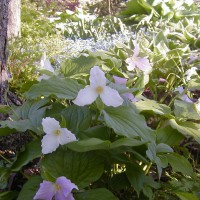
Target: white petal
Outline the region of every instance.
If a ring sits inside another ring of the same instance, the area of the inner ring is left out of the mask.
[[[125,78],[120,77],[116,76],[113,75],[114,80],[116,84],[126,84],[127,83],[127,79]]]
[[[97,66],[95,66],[91,69],[90,74],[90,85],[94,87],[99,86],[105,86],[106,84],[106,80],[105,73]]]
[[[94,102],[98,96],[98,93],[94,90],[96,89],[90,86],[87,86],[87,87],[79,91],[79,92],[76,98],[73,102],[75,104],[81,106],[88,105]]]
[[[135,45],[134,51],[134,55],[136,58],[139,54],[139,45],[135,43],[133,44]]]
[[[130,72],[131,71],[135,69],[135,63],[133,62],[131,63],[127,66],[127,68]]]
[[[62,145],[66,144],[70,142],[75,141],[77,140],[74,134],[70,133],[72,132],[70,131],[66,128],[62,128],[60,129],[61,133],[58,138],[59,143]]]
[[[57,136],[54,134],[51,135],[50,133],[49,135],[45,135],[42,140],[42,152],[43,154],[47,154],[52,152],[56,150],[59,146],[58,136]]]
[[[60,129],[60,126],[58,121],[53,118],[49,117],[45,117],[47,118],[42,119],[42,123],[43,129],[46,134],[54,134],[54,131]]]
[[[119,94],[118,91],[115,90],[107,86],[106,87],[105,85],[104,90],[100,95],[101,98],[104,104],[108,106],[118,107],[118,106],[122,105],[123,101],[123,100]]]
[[[139,56],[135,62],[136,66],[141,70],[145,72],[146,71],[151,71],[152,68],[150,64],[148,59],[146,58],[139,58]]]
[[[49,59],[46,59],[44,63],[44,69],[45,69],[51,72],[54,72],[54,69],[51,64]]]

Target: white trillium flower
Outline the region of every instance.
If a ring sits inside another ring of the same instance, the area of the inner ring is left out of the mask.
[[[41,69],[46,70],[54,74],[56,74],[54,69],[50,62],[50,61],[47,57],[46,59],[46,54],[44,54],[41,59],[40,63],[41,65]],[[44,74],[40,76],[40,78],[39,76],[37,80],[40,81],[44,79],[44,80],[48,80],[51,76],[47,75],[48,74]]]
[[[152,68],[149,62],[148,58],[144,57],[139,57],[139,45],[135,43],[134,54],[130,57],[125,60],[126,63],[128,64],[127,69],[130,71],[134,70],[136,67],[141,70],[146,74],[149,74],[152,70]]]
[[[59,122],[53,118],[49,117],[45,117],[47,118],[42,119],[42,123],[43,129],[46,134],[43,138],[42,141],[42,152],[43,154],[47,154],[52,152],[56,150],[59,146],[59,145],[63,145],[73,141],[75,141],[77,140],[74,134],[70,132],[67,128],[61,128]]]
[[[81,106],[88,105],[94,102],[97,98],[99,96],[105,105],[110,106],[117,107],[121,105],[122,105],[123,101],[122,97],[119,95],[118,91],[115,90],[107,86],[106,85],[106,80],[105,73],[97,66],[95,66],[91,69],[90,74],[90,85],[85,87],[84,89],[80,90],[75,100],[73,101],[75,105]]]
[[[198,75],[196,71],[197,69],[197,67],[192,67],[192,68],[187,70],[185,74],[186,75],[186,79],[189,81],[193,75]]]
[[[183,87],[181,86],[179,87],[174,90],[175,92],[179,92],[178,98],[184,101],[189,103],[193,103],[193,101],[189,98],[187,94],[184,93],[185,91]]]

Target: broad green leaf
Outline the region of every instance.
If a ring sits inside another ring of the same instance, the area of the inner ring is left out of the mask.
[[[55,102],[51,104],[51,108],[47,109],[46,112],[45,117],[50,117],[54,118],[59,121],[60,121],[62,117],[61,116],[62,109],[63,111],[66,107],[62,104],[58,102]]]
[[[136,106],[137,108],[140,112],[145,111],[150,111],[152,113],[162,115],[171,114],[171,110],[169,106],[168,108],[168,106],[164,104],[160,104],[153,100],[148,100],[147,98],[147,100],[136,102]]]
[[[82,107],[76,105],[72,105],[62,111],[61,114],[65,119],[66,121],[66,125],[68,129],[75,133],[79,132],[77,131],[81,131],[85,130],[90,127],[92,119],[92,115],[90,109],[87,107],[86,106]]]
[[[3,167],[0,167],[0,189],[5,189],[6,188],[8,183],[8,179],[11,173],[11,170],[7,168]]]
[[[188,136],[188,135],[193,137],[199,144],[200,142],[200,126],[199,124],[188,121],[182,122],[178,122],[173,119],[171,119],[170,118],[169,123],[172,127],[173,128],[177,130],[184,135]]]
[[[145,142],[142,142],[142,141],[131,138],[123,138],[119,139],[110,144],[111,149],[117,148],[123,146],[131,146],[129,147],[134,146],[140,146],[145,144]]]
[[[14,114],[9,117],[13,120],[8,120],[1,122],[1,125],[4,127],[8,127],[11,129],[15,129],[21,132],[24,132],[29,129],[37,133],[40,133],[40,131],[37,127],[41,126],[41,121],[45,114],[45,112],[48,107],[46,105],[49,101],[50,100],[45,98],[38,101],[26,101],[23,105],[16,108]]]
[[[110,141],[104,141],[97,138],[90,138],[88,139],[82,140],[80,141],[72,142],[68,144],[67,145],[68,148],[74,151],[79,152],[85,152],[93,150],[104,149],[109,149],[110,147]]]
[[[111,130],[111,129],[105,126],[101,126],[97,125],[99,126],[95,126],[83,131],[81,131],[78,133],[78,137],[79,139],[94,138],[98,138],[102,140],[110,140]]]
[[[125,18],[128,17],[129,17],[135,14],[147,14],[147,12],[143,6],[136,0],[133,0],[129,1],[126,5],[126,9],[122,11],[121,10],[120,16]]]
[[[6,136],[13,133],[15,133],[16,131],[15,129],[12,129],[7,127],[4,128],[4,127],[0,127],[0,136],[2,137],[2,136]],[[1,126],[2,124],[0,124]],[[0,122],[1,123],[1,122]]]
[[[6,114],[12,111],[11,107],[6,105],[0,105],[0,113],[5,114]]]
[[[17,171],[21,170],[22,167],[27,164],[34,159],[40,157],[41,155],[41,144],[40,140],[35,140],[25,145],[25,149],[17,155],[17,158],[12,165],[11,168],[12,171]]]
[[[8,120],[0,122],[2,123],[0,124],[4,127],[10,127],[8,128],[13,130],[14,129],[16,133],[16,130],[20,132],[24,132],[29,129],[29,130],[38,131],[34,129],[36,128],[34,127],[33,126],[30,121],[29,119],[23,119],[25,120],[12,121]]]
[[[164,143],[169,145],[170,146],[179,145],[181,140],[183,140],[184,136],[179,132],[177,131],[179,130],[174,129],[170,126],[166,126],[166,127],[159,129],[156,130],[157,142],[160,143]]]
[[[42,178],[39,176],[34,176],[29,179],[28,180],[23,186],[21,191],[20,192],[18,197],[17,200],[27,200],[31,199],[30,200],[34,198],[32,197],[34,197],[36,193],[39,188],[41,181],[42,183]]]
[[[145,118],[142,115],[138,114],[137,110],[132,106],[121,106],[116,108],[110,107],[106,107],[103,111],[105,121],[108,126],[114,129],[115,132],[120,135],[132,138],[139,136],[142,140],[147,141],[152,139],[152,131],[146,124]]]
[[[184,157],[176,153],[172,153],[170,154],[166,154],[165,156],[167,157],[168,161],[172,167],[173,171],[178,172],[180,172],[185,175],[191,176],[193,173],[193,169],[191,165],[188,160]]]
[[[18,192],[16,191],[7,191],[5,192],[1,192],[0,195],[0,199],[3,200],[7,200],[16,199],[16,198],[18,194]]]
[[[188,84],[188,89],[191,90],[199,90],[200,86],[200,78],[198,77],[194,77],[196,78],[191,79]]]
[[[74,196],[76,200],[96,200],[100,199],[105,200],[117,200],[118,198],[113,195],[115,194],[113,194],[108,190],[104,188],[97,188],[99,189],[95,189],[87,190],[75,193]]]
[[[174,102],[174,112],[176,117],[182,119],[189,119],[200,120],[200,116],[197,111],[196,107],[194,103],[189,103],[184,101],[176,100]]]
[[[182,200],[198,200],[199,198],[195,195],[191,193],[185,192],[175,192],[176,195]]]
[[[139,166],[135,164],[128,164],[126,167],[126,171],[127,177],[129,181],[134,188],[137,193],[137,194],[139,198],[139,195],[144,185],[145,174],[144,173],[141,166]]]
[[[80,57],[71,59],[72,60],[67,60],[62,64],[61,68],[61,72],[64,73],[64,76],[69,77],[74,77],[83,74],[89,74],[91,68],[96,65],[100,65],[101,64],[100,60],[91,56],[86,57],[86,56],[81,55]]]
[[[159,143],[156,147],[156,153],[166,153],[173,152],[173,149],[168,145],[163,143]]]
[[[41,169],[44,179],[46,179],[45,176],[46,173],[49,174],[56,179],[57,177],[64,176],[68,178],[79,187],[79,189],[89,186],[90,183],[95,181],[99,179],[102,174],[104,170],[104,164],[102,158],[103,157],[98,156],[95,152],[91,152],[81,153],[69,151],[65,146],[62,146],[54,152],[45,156],[43,160],[41,162]]]
[[[134,86],[134,88],[138,89],[134,92],[135,97],[136,96],[137,96],[143,93],[146,85],[149,81],[149,75],[143,75],[139,77],[136,82]]]
[[[130,184],[128,179],[126,175],[126,172],[121,172],[123,173],[114,174],[111,179],[111,183],[109,184],[111,184],[111,188],[113,188],[113,189],[118,191],[122,189],[124,189],[131,186],[130,185]]]
[[[47,80],[43,80],[37,84],[33,85],[30,89],[26,94],[26,97],[30,99],[35,99],[39,97],[48,97],[52,95],[58,97],[58,98],[69,99],[69,100],[74,99],[77,95],[79,91],[82,87],[77,83],[77,81],[67,78],[61,78],[54,76]]]

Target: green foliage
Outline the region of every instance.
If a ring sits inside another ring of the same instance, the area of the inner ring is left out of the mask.
[[[199,158],[192,156],[190,143],[200,145],[199,131],[200,127],[199,94],[199,67],[200,61],[197,49],[199,45],[199,11],[195,5],[182,1],[162,1],[129,0],[125,10],[120,13],[123,19],[136,33],[134,38],[140,48],[138,55],[135,49],[136,45],[131,37],[129,43],[116,43],[114,47],[108,50],[92,52],[86,50],[77,57],[69,58],[63,48],[66,44],[61,34],[73,38],[79,37],[84,39],[90,37],[97,39],[102,35],[106,36],[119,31],[128,30],[119,18],[114,17],[88,19],[92,17],[83,10],[78,10],[74,12],[50,13],[45,13],[45,9],[33,9],[34,4],[26,5],[22,3],[22,38],[13,42],[8,66],[13,77],[10,81],[11,89],[20,95],[24,100],[22,106],[0,106],[0,113],[9,114],[9,119],[0,122],[0,136],[5,136],[19,132],[28,132],[33,136],[15,156],[9,160],[1,151],[0,155],[3,160],[0,164],[0,187],[2,191],[0,199],[32,199],[37,191],[42,180],[54,182],[59,176],[65,176],[78,186],[79,190],[72,192],[75,199],[81,200],[86,199],[93,200],[101,198],[106,200],[123,199],[198,199],[199,185]],[[81,89],[88,86],[90,78],[90,71],[93,66],[99,66],[105,74],[107,81],[106,86],[116,90],[124,100],[123,104],[117,107],[107,106],[98,98],[92,104],[83,106],[74,105],[74,100]],[[48,133],[44,133],[44,121],[46,117],[56,118],[62,129],[68,129],[76,136],[77,140],[60,146],[51,153],[41,155],[41,142]],[[9,191],[7,183],[12,173],[22,174],[28,179],[19,193],[14,191]],[[150,60],[152,71],[144,72],[136,65],[135,69],[131,71],[127,70],[127,59],[134,55],[138,62],[145,58]],[[40,70],[41,74],[48,76],[37,82],[39,60],[44,51],[56,69],[50,72],[46,69]],[[31,166],[37,166],[38,171],[29,178],[25,169]],[[122,84],[114,83],[113,75],[128,79]],[[53,15],[60,18],[51,23],[47,20],[48,15]],[[58,32],[58,23],[66,23],[63,31]],[[131,93],[135,97],[131,102],[127,95]],[[179,92],[176,88],[182,87],[183,91]]]

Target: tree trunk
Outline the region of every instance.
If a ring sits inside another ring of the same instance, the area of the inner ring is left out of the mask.
[[[8,28],[7,32],[8,38],[11,38],[20,36],[21,19],[21,14],[20,10],[21,6],[20,7],[21,1],[22,0],[10,0],[9,4],[8,13]]]
[[[7,73],[6,69],[7,53],[7,35],[8,17],[8,9],[10,0],[0,0],[0,104],[6,104],[6,100],[5,95],[7,87]]]

